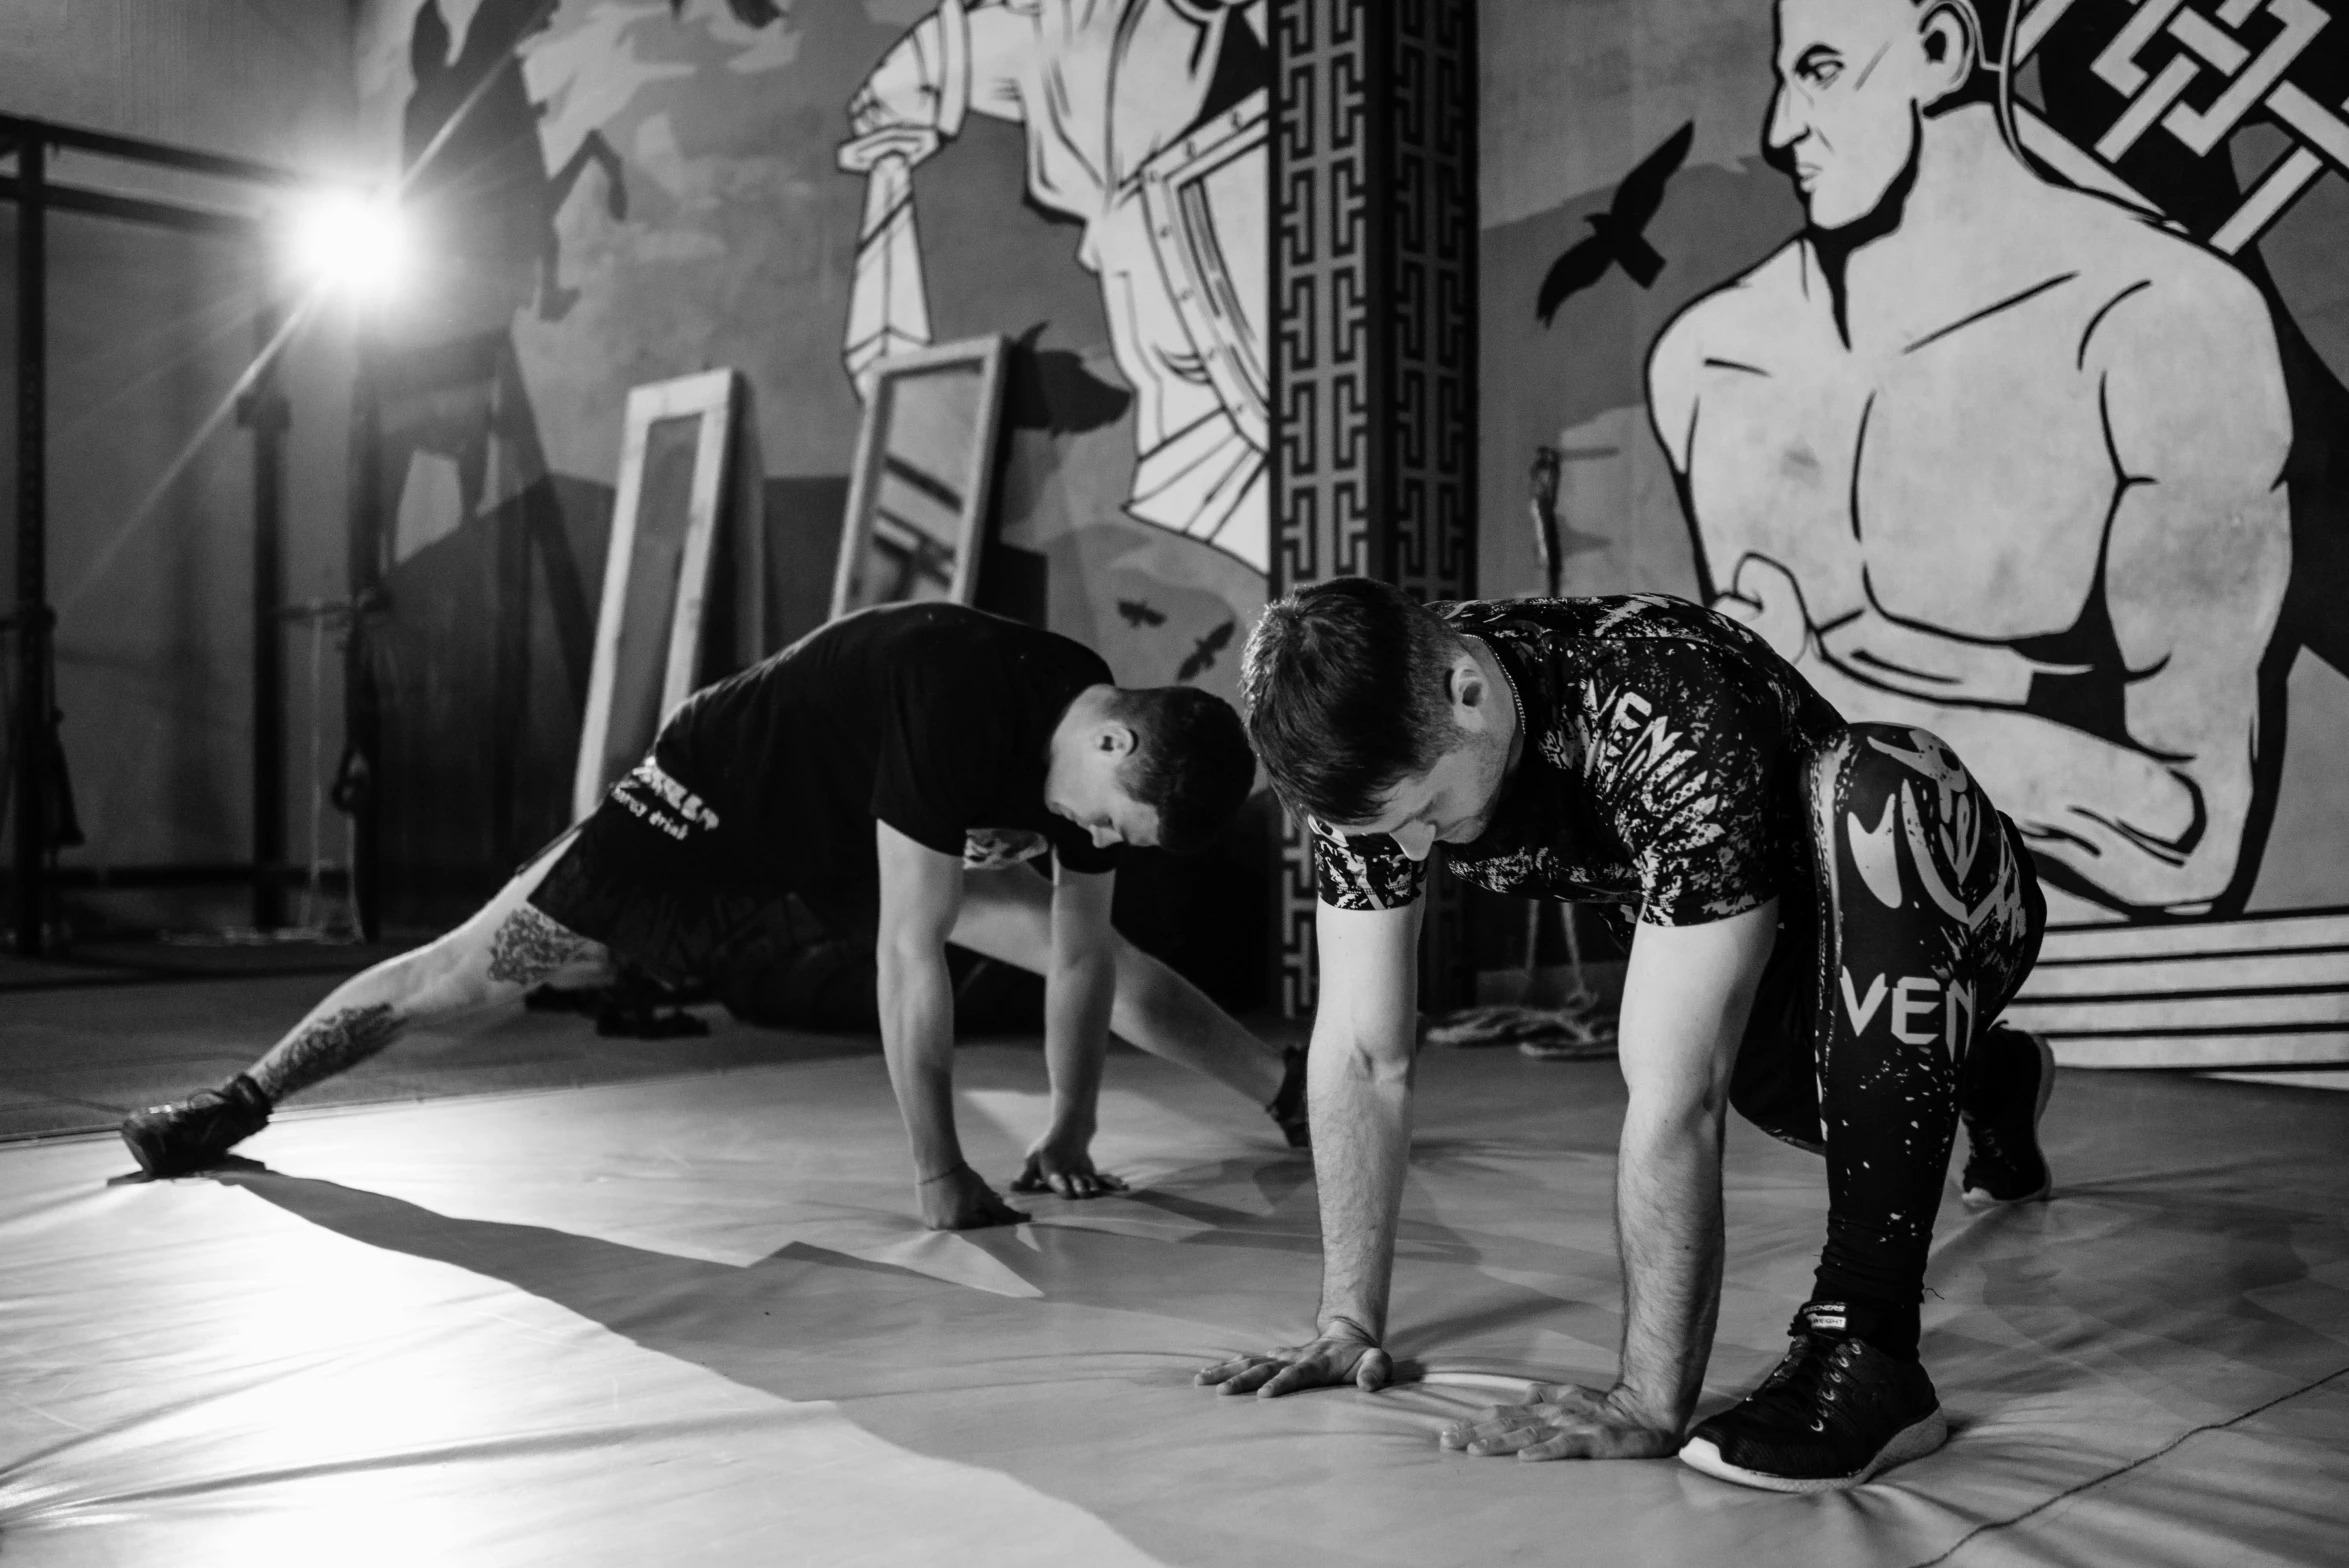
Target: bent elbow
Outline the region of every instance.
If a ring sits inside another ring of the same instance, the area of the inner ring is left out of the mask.
[[[1661,1153],[1716,1150],[1725,1133],[1729,1101],[1726,1081],[1718,1085],[1707,1085],[1672,1094],[1634,1095],[1625,1112],[1624,1135],[1627,1145],[1643,1146]]]
[[[2220,767],[2200,765],[2175,773],[2186,820],[2182,826],[2116,821],[2117,839],[2108,846],[2118,852],[2097,857],[2082,870],[2111,904],[2140,914],[2190,918],[2206,915],[2232,891],[2244,862],[2252,793],[2252,770],[2247,756],[2237,764]]]
[[[926,940],[920,933],[885,938],[876,944],[875,959],[879,979],[884,986],[894,986],[919,973],[926,967],[944,965],[944,949],[942,941]]]
[[[1411,1041],[1350,1041],[1329,1054],[1334,1056],[1337,1073],[1345,1082],[1385,1089],[1408,1088],[1413,1080],[1415,1058]]]

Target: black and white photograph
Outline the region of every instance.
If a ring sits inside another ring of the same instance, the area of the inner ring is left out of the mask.
[[[2336,1568],[2349,1551],[2349,23],[2343,0],[5,0],[0,40],[0,1562],[32,1568],[1432,1567],[1514,1561],[1789,1568]]]

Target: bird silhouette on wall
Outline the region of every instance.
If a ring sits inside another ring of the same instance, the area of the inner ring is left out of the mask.
[[[1227,621],[1197,640],[1193,650],[1184,660],[1177,671],[1177,683],[1189,682],[1213,666],[1218,653],[1230,644],[1236,632],[1236,619]]]
[[[1659,210],[1669,180],[1683,162],[1693,142],[1693,120],[1682,127],[1620,182],[1607,212],[1584,218],[1594,232],[1565,251],[1546,273],[1538,291],[1536,312],[1547,327],[1566,298],[1601,281],[1611,266],[1618,265],[1643,289],[1651,286],[1665,265],[1665,259],[1644,237],[1645,228]]]
[[[1165,624],[1167,615],[1144,600],[1134,599],[1121,599],[1117,601],[1117,610],[1130,627],[1155,627]]]

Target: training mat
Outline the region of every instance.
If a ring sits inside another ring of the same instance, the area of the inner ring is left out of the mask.
[[[1507,1052],[1425,1056],[1390,1343],[1426,1380],[1376,1396],[1329,1390],[1267,1403],[1192,1388],[1196,1366],[1306,1335],[1319,1275],[1312,1173],[1259,1112],[1207,1081],[1121,1050],[1111,1059],[1097,1154],[1138,1190],[1088,1203],[1028,1198],[1029,1226],[953,1237],[917,1227],[900,1128],[878,1054],[563,1091],[286,1115],[247,1146],[248,1167],[167,1183],[132,1182],[120,1144],[94,1140],[1,1148],[0,1562],[27,1565],[1016,1563],[1282,1565],[1559,1561],[1772,1565],[2341,1563],[2349,1547],[2349,1096],[2154,1075],[2062,1073],[2047,1120],[2057,1200],[1985,1217],[1945,1204],[1925,1312],[1925,1356],[1958,1431],[1948,1447],[1852,1494],[1793,1498],[1730,1487],[1673,1462],[1528,1464],[1439,1452],[1438,1429],[1541,1378],[1606,1379],[1620,1326],[1610,1190],[1623,1091],[1610,1063],[1537,1064]],[[1727,1160],[1729,1263],[1706,1409],[1748,1388],[1775,1360],[1824,1233],[1823,1166],[1733,1121]],[[1032,1047],[978,1046],[957,1053],[961,1123],[970,1160],[1000,1185],[1047,1114],[1042,1059]]]

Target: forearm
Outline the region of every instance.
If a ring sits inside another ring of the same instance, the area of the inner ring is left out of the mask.
[[[1056,963],[1047,977],[1045,1011],[1045,1051],[1052,1095],[1051,1125],[1055,1136],[1089,1139],[1096,1127],[1098,1100],[1116,984],[1114,956],[1103,949]]]
[[[2184,856],[2164,849],[2185,845],[2202,816],[2196,789],[2178,767],[2132,747],[2017,709],[1953,705],[1907,696],[1855,678],[1833,661],[1808,656],[1796,666],[1815,688],[1848,717],[1925,728],[1950,744],[1983,782],[1999,807],[2026,827],[2038,828],[2084,846],[2110,877],[2112,864],[2143,862],[2145,869],[2167,877]],[[2247,740],[2231,749],[2247,750]]]
[[[2020,708],[2028,701],[2033,683],[2043,675],[2064,673],[2072,669],[2029,657],[2007,642],[1967,640],[1925,627],[1895,621],[1870,609],[1816,632],[1818,649],[1835,665],[1861,679],[1927,701],[1960,701],[1979,706]]]
[[[926,1180],[960,1167],[962,1158],[954,1123],[952,1096],[953,1010],[951,985],[942,946],[905,951],[884,941],[878,955],[878,998],[884,1053],[893,1089],[912,1144],[918,1177]]]
[[[1314,1041],[1308,1071],[1308,1098],[1325,1258],[1319,1325],[1325,1334],[1342,1319],[1373,1340],[1385,1331],[1402,1188],[1408,1164],[1413,1064],[1408,1050],[1383,1056],[1343,1038],[1325,1037]]]
[[[1636,1409],[1660,1426],[1681,1430],[1694,1412],[1716,1327],[1724,1253],[1721,1183],[1722,1112],[1717,1105],[1649,1106],[1635,1100],[1627,1112],[1620,1152],[1616,1209],[1626,1290],[1620,1380]]]

